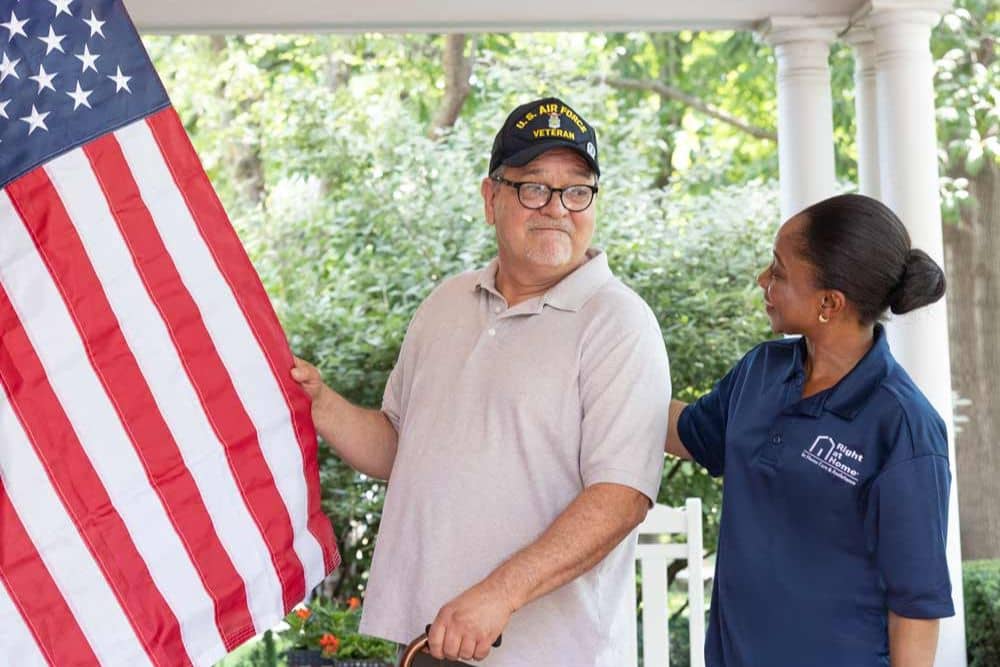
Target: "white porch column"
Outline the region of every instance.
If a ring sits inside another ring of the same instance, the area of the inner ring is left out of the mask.
[[[864,10],[866,23],[872,31],[876,52],[877,101],[880,187],[881,198],[898,214],[908,229],[915,247],[921,248],[943,266],[943,243],[938,185],[937,147],[933,87],[933,64],[929,46],[931,29],[951,3],[939,0],[872,0]],[[954,475],[955,469],[948,325],[946,303],[942,301],[893,320],[888,327],[889,339],[894,353],[948,424],[950,458]],[[948,534],[948,556],[957,616],[943,621],[936,665],[940,667],[964,667],[966,660],[957,488],[957,480],[952,480]]]
[[[844,40],[852,46],[855,61],[854,78],[855,87],[856,141],[858,156],[858,184],[860,193],[876,198],[880,198],[879,152],[877,123],[876,49],[872,32],[864,27],[855,27],[846,36]]]
[[[847,24],[846,19],[826,17],[819,18],[773,17],[762,26],[762,33],[774,49],[777,63],[778,138],[781,217],[784,221],[807,206],[834,194],[835,180],[832,104],[829,66],[828,62],[830,45],[836,38],[837,30]]]

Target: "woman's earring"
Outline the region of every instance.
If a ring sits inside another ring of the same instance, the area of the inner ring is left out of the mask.
[[[818,318],[821,323],[828,323],[829,319],[825,314],[821,312],[819,315],[819,318]]]

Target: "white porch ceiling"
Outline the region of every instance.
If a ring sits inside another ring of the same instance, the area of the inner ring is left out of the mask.
[[[596,0],[500,0],[492,3],[479,0],[255,0],[126,0],[126,6],[141,31],[166,33],[331,32],[381,31],[386,32],[484,32],[594,30],[602,31],[700,29],[750,29],[759,22],[772,17],[850,16],[865,4],[865,0]]]

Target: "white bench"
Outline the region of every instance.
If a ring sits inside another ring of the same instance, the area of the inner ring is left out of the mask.
[[[669,654],[667,569],[671,561],[681,559],[687,561],[689,631],[690,635],[690,667],[704,667],[704,620],[705,616],[704,589],[705,574],[703,556],[701,499],[689,498],[682,509],[658,504],[651,508],[638,530],[640,542],[637,546],[636,557],[642,577],[642,651],[644,667],[669,667]],[[651,543],[649,536],[664,536],[674,534],[686,534],[686,543],[674,542]]]

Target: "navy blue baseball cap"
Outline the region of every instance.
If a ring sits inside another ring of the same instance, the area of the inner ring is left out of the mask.
[[[492,174],[500,165],[523,166],[543,153],[554,148],[568,148],[579,153],[599,176],[599,170],[596,134],[592,126],[570,107],[556,97],[548,97],[521,105],[509,115],[494,140],[488,174]]]

